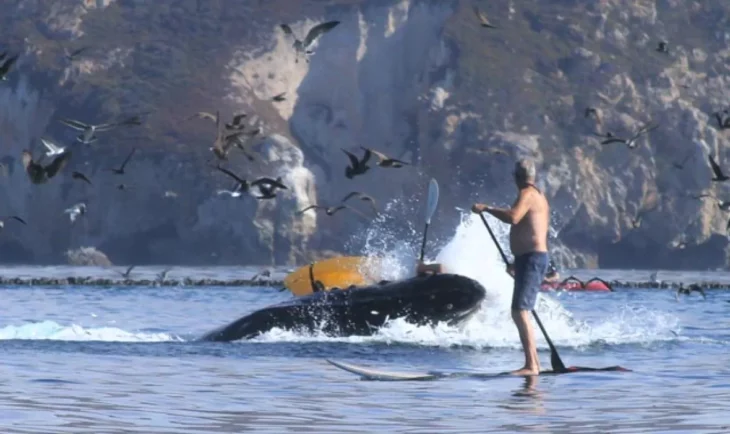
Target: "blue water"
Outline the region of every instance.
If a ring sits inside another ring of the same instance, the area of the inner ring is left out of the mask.
[[[677,300],[671,290],[622,290],[612,293],[564,293],[543,295],[552,303],[541,302],[541,316],[567,365],[592,366],[623,365],[634,372],[572,374],[534,379],[533,384],[521,378],[483,380],[459,378],[423,383],[394,383],[363,381],[326,363],[324,357],[401,371],[468,370],[495,372],[519,367],[523,361],[516,334],[506,311],[487,304],[464,328],[416,327],[396,321],[376,336],[332,339],[318,334],[307,336],[276,330],[252,341],[231,343],[198,343],[193,338],[259,308],[292,296],[271,288],[21,288],[2,288],[3,312],[0,322],[0,433],[41,433],[364,432],[564,432],[575,433],[622,432],[728,432],[730,424],[730,355],[730,292],[710,291],[705,301],[697,294]],[[538,340],[543,366],[549,367],[549,355],[543,338]]]

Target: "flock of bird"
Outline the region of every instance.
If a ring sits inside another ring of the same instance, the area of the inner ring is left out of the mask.
[[[236,113],[231,121],[222,125],[220,112],[198,112],[187,119],[198,118],[213,121],[216,129],[210,150],[217,161],[214,168],[234,181],[232,188],[217,190],[217,194],[239,198],[250,195],[259,200],[276,199],[278,190],[289,189],[282,182],[282,178],[261,177],[252,181],[247,180],[221,165],[228,161],[228,155],[233,148],[238,149],[250,161],[256,160],[251,150],[254,139],[262,137],[262,128],[246,123],[247,113]],[[47,151],[37,161],[29,150],[22,151],[22,164],[31,183],[40,184],[48,182],[64,169],[72,155],[72,151],[46,138],[41,138],[41,142]],[[349,162],[344,171],[345,177],[349,180],[366,174],[371,168],[369,164],[374,156],[377,160],[374,164],[382,168],[400,168],[410,164],[393,158],[373,149],[360,146],[364,153],[360,156],[343,148]],[[280,28],[293,42],[296,63],[302,57],[308,62],[319,39],[339,25],[340,21],[329,21],[312,27],[303,39],[299,39],[288,24],[281,24]],[[98,139],[97,133],[107,132],[117,128],[141,125],[140,117],[136,115],[122,121],[102,124],[91,124],[68,118],[58,119],[61,123],[80,132],[75,140],[82,144],[89,145]],[[296,212],[300,215],[311,210],[319,210],[330,216],[346,208],[361,213],[347,204],[350,199],[357,198],[364,202],[369,202],[373,211],[377,214],[375,200],[364,192],[352,191],[336,204],[314,204]],[[600,145],[622,144],[634,150],[640,138],[657,129],[659,124],[647,123],[629,136],[619,136],[609,131],[593,133],[602,139]],[[17,54],[9,57],[7,52],[0,54],[0,80],[6,81],[18,58]],[[730,110],[726,109],[713,114],[720,130],[730,130]],[[707,155],[714,175],[712,181],[721,182],[730,180],[712,156]],[[65,210],[72,222],[86,213],[86,202],[81,202]],[[474,6],[473,10],[481,27],[489,29],[498,29],[478,7]],[[110,169],[115,175],[124,175],[126,167],[135,153],[136,147],[128,155],[118,168]],[[585,118],[593,116],[602,125],[600,111],[593,107],[586,107]],[[85,47],[71,52],[64,48],[65,57],[71,61],[89,47]],[[668,41],[660,41],[655,51],[668,55],[670,51]],[[91,180],[82,173],[74,171],[71,178],[91,184]],[[642,214],[651,210],[642,209],[632,221],[634,227],[640,226]],[[673,163],[674,168],[681,169],[694,154],[690,153],[679,163]],[[717,201],[721,210],[730,211],[730,201]],[[285,92],[270,98],[274,102],[285,101]],[[18,216],[8,216],[13,220],[26,225],[25,220]],[[708,194],[694,196],[698,199],[715,196]],[[117,189],[126,189],[126,184],[118,184]],[[49,163],[42,162],[45,157],[52,159]],[[4,221],[0,218],[0,231],[4,226]],[[730,220],[726,228],[730,233]],[[257,194],[253,195],[252,189],[257,189]]]
[[[250,181],[220,164],[227,162],[232,149],[238,149],[250,162],[256,159],[251,151],[256,139],[262,137],[262,128],[246,122],[247,113],[236,113],[230,122],[223,123],[219,110],[214,113],[199,111],[185,120],[196,118],[212,121],[216,128],[210,151],[218,162],[213,168],[231,179],[234,183],[230,189],[217,189],[217,195],[227,195],[234,198],[241,198],[250,195],[259,200],[276,199],[278,190],[288,190],[280,178],[263,177]],[[60,146],[57,142],[46,137],[41,137],[40,142],[46,151],[36,159],[30,149],[23,150],[21,159],[26,175],[32,184],[45,184],[62,172],[73,155],[72,146]],[[140,114],[121,121],[98,124],[93,124],[67,118],[57,119],[60,123],[79,132],[74,141],[84,145],[90,145],[98,140],[98,135],[122,127],[141,126]],[[309,62],[309,58],[314,52],[313,48],[321,36],[338,26],[339,21],[330,21],[312,27],[307,33],[303,40],[298,39],[288,24],[279,25],[287,37],[292,38],[297,63],[302,56]],[[345,170],[345,176],[349,179],[365,174],[370,168],[369,163],[373,155],[378,159],[376,164],[381,167],[400,168],[409,163],[390,158],[381,152],[363,147],[364,153],[361,159],[343,148],[350,161]],[[361,211],[349,206],[347,202],[354,198],[370,203],[372,210],[377,214],[375,200],[365,193],[354,191],[344,197],[339,205],[328,206],[313,204],[297,212],[298,216],[310,210],[323,210],[326,215],[331,216],[344,208],[365,216]],[[3,52],[0,56],[0,80],[6,81],[20,55]],[[87,213],[87,202],[82,201],[64,210],[72,223]],[[125,175],[127,166],[138,149],[134,147],[118,168],[109,169],[114,175]],[[64,56],[68,60],[73,61],[90,47],[82,47],[71,52],[63,46]],[[6,221],[13,221],[26,225],[25,219],[16,215],[0,217],[0,230],[4,229]],[[78,171],[72,171],[71,178],[92,185],[90,178]],[[274,103],[286,101],[285,92],[270,98]],[[119,183],[116,188],[123,191],[129,188],[125,183]],[[165,195],[176,196],[171,191]]]

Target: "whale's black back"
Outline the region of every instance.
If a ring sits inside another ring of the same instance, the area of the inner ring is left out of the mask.
[[[475,309],[485,296],[485,289],[477,282],[464,276],[449,274],[418,277],[379,285],[321,292],[290,300],[258,310],[230,324],[207,333],[201,339],[207,341],[229,341],[250,338],[276,327],[284,329],[310,332],[318,330],[333,336],[370,335],[388,319],[403,318],[410,322],[421,325],[443,321],[453,322],[461,320]]]

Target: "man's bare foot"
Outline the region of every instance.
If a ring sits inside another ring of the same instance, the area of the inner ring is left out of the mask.
[[[513,371],[510,373],[511,375],[522,376],[535,376],[539,375],[539,368],[534,369],[524,368],[525,367],[521,368],[521,369]]]

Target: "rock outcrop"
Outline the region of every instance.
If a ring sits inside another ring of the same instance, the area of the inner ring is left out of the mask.
[[[722,183],[712,182],[706,155],[712,154],[722,166],[727,161],[730,130],[720,131],[712,113],[730,106],[730,2],[524,0],[501,3],[429,0],[212,2],[189,0],[174,2],[72,0],[65,2],[21,1],[0,18],[0,50],[22,54],[7,82],[0,82],[0,162],[4,168],[0,191],[1,214],[22,214],[29,226],[8,226],[0,236],[0,262],[58,263],[66,250],[95,245],[119,263],[234,264],[283,264],[301,262],[325,250],[357,254],[373,223],[366,204],[353,203],[363,214],[341,212],[333,216],[295,211],[314,203],[336,204],[351,190],[365,191],[376,199],[393,239],[408,240],[429,176],[441,183],[441,208],[431,228],[437,240],[448,235],[457,219],[456,207],[467,208],[475,200],[508,204],[512,199],[511,170],[516,156],[531,155],[541,164],[540,181],[551,201],[554,219],[552,243],[564,266],[699,268],[725,267],[728,258],[727,215],[713,200],[687,197],[708,192],[725,201]],[[187,119],[199,110],[221,112],[227,122],[237,112],[248,112],[247,122],[262,129],[251,162],[235,148],[224,166],[244,177],[280,177],[289,188],[272,201],[218,196],[215,190],[231,187],[230,178],[212,169],[214,125],[206,119]],[[19,160],[23,148],[41,156],[40,136],[50,138],[72,148],[71,164],[45,185],[30,185]],[[401,169],[371,168],[366,175],[346,180],[343,148],[358,153],[364,145],[414,164]],[[144,124],[100,133],[98,141],[88,146],[73,141],[77,134],[55,120],[62,116],[100,124],[141,113]],[[341,23],[320,40],[308,62],[297,56],[279,24],[288,23],[301,40],[312,25],[336,19]],[[660,125],[630,149],[621,144],[601,145],[597,132],[628,136],[649,121]],[[88,201],[88,213],[72,224],[62,211],[80,200]],[[480,28],[471,7],[477,4],[499,28]],[[122,176],[112,173],[134,146],[138,150]],[[70,177],[73,170],[89,176],[91,186]],[[655,50],[660,40],[668,41],[669,53]],[[91,47],[70,60],[67,55],[84,46]],[[285,101],[275,102],[270,98],[285,92]]]

